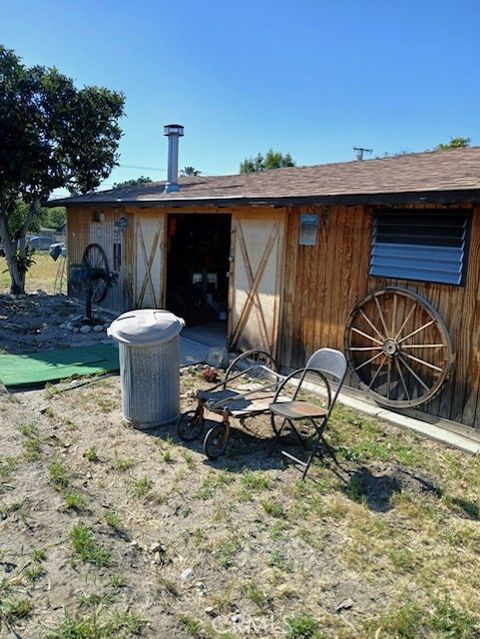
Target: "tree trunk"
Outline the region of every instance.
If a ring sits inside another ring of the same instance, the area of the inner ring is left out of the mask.
[[[13,237],[9,230],[7,223],[9,206],[2,197],[0,212],[0,234],[4,247],[7,264],[11,280],[11,293],[17,295],[25,293],[25,283],[26,273],[23,269],[19,268],[19,264],[16,258],[17,254],[21,258],[25,258],[27,254],[26,234],[35,215],[39,213],[40,207],[40,199],[35,197],[30,204],[28,214],[21,227]]]
[[[6,259],[11,281],[11,285],[10,292],[15,295],[25,293],[25,273],[21,272],[18,266],[17,260],[15,259],[16,249],[16,243],[13,239],[7,227],[4,215],[0,211],[0,234],[5,252]]]

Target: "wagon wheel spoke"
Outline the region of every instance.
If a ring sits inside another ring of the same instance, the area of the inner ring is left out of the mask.
[[[357,367],[354,369],[357,371],[359,370],[368,364],[372,362],[382,355],[382,352],[378,353],[369,359],[367,360]]]
[[[358,383],[371,394],[381,404],[397,407],[416,406],[428,401],[438,393],[448,376],[454,358],[448,330],[437,310],[413,291],[396,287],[388,287],[369,293],[350,313],[345,334],[345,350],[350,368]]]
[[[400,336],[404,328],[405,327],[412,316],[416,308],[415,303],[411,308],[407,316],[403,322],[399,330],[395,336],[395,339],[398,340],[399,336]]]
[[[407,335],[400,340],[398,340],[399,344],[402,344],[403,342],[424,330],[428,327],[435,323],[435,319],[433,319],[428,322],[419,328],[418,328]]]
[[[374,296],[374,298],[375,304],[381,320],[383,328],[384,328],[384,336],[387,336],[389,333],[384,316],[379,303],[377,296]]]
[[[388,357],[387,368],[387,386],[386,391],[387,399],[391,398],[390,397],[391,377],[391,367],[392,359]]]
[[[431,369],[440,372],[442,372],[443,369],[428,362],[412,355],[408,353],[403,353],[403,356]]]
[[[384,333],[383,336],[380,332],[367,316],[362,309],[359,309],[360,314],[363,318],[370,326],[379,337],[382,341],[384,339],[385,335]]]
[[[403,344],[402,346],[402,350],[413,349],[422,349],[441,348],[445,348],[445,344],[441,343],[437,344]]]
[[[394,360],[397,368],[402,385],[408,400],[411,398],[408,389],[407,385],[406,385],[404,377],[399,363],[398,358]]]
[[[369,384],[368,389],[371,389],[381,370],[388,356],[384,354],[384,358],[377,369],[377,370]]]
[[[425,383],[409,365],[403,358],[401,355],[400,358],[402,362],[409,372],[410,372],[426,391],[430,390],[429,386]]]
[[[396,293],[394,293],[393,298],[393,307],[392,318],[391,335],[395,335],[395,327],[397,308],[397,297]]]
[[[359,329],[353,326],[349,328],[354,332],[374,342],[375,343],[382,345],[382,342],[372,336],[365,333]]]

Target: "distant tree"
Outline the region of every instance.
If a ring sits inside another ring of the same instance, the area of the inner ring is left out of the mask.
[[[467,137],[458,137],[454,138],[451,138],[448,143],[441,143],[434,147],[433,151],[442,150],[449,150],[461,148],[465,148],[469,147],[471,142],[471,138]],[[407,154],[413,153],[412,151],[404,149],[396,153],[384,152],[383,157],[396,157]],[[375,159],[380,159],[381,156],[376,156]],[[431,151],[431,149],[426,149],[426,151]]]
[[[144,184],[152,183],[152,179],[149,177],[140,176],[139,178],[130,179],[119,183],[114,183],[112,189],[116,190],[121,189],[133,187]]]
[[[66,222],[66,213],[64,207],[53,207],[49,208],[41,206],[31,218],[26,232],[37,232],[42,228],[58,229]],[[9,228],[17,239],[24,221],[29,214],[29,205],[20,198],[12,206],[11,213],[9,217]]]
[[[452,137],[448,143],[441,143],[436,146],[434,150],[448,150],[462,148],[466,148],[470,146],[471,141],[471,137],[458,137],[454,138]]]
[[[53,207],[45,209],[45,216],[42,221],[42,225],[47,228],[52,228],[58,230],[61,228],[66,221],[66,212],[64,207]]]
[[[260,152],[254,157],[246,158],[240,165],[240,173],[258,172],[273,169],[287,167],[294,167],[295,163],[289,153],[284,155],[280,152],[276,152],[271,149],[269,149],[264,157]]]
[[[181,174],[184,176],[197,176],[201,174],[201,171],[200,171],[196,169],[192,166],[186,166],[181,170]]]
[[[259,152],[256,157],[247,158],[240,164],[240,168],[239,172],[242,174],[243,173],[259,172],[265,170],[264,158]]]
[[[34,220],[40,216],[41,209],[55,189],[60,188],[82,193],[93,190],[106,178],[117,163],[117,151],[121,133],[117,120],[123,115],[124,99],[122,94],[95,86],[76,89],[72,80],[54,68],[48,69],[40,66],[26,67],[15,53],[0,44],[0,236],[6,256],[11,282],[11,292],[16,295],[25,291],[25,275],[30,263],[26,235]],[[26,205],[22,210],[18,205],[20,200]]]

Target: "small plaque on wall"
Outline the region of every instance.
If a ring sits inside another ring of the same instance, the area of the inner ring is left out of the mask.
[[[299,245],[306,246],[315,246],[317,239],[318,215],[314,214],[302,214],[300,218],[300,224]]]

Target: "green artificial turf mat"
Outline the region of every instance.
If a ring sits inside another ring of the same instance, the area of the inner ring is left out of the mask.
[[[99,343],[91,345],[66,349],[16,355],[0,355],[0,381],[6,388],[19,388],[31,386],[40,386],[46,383],[75,376],[85,376],[110,372],[115,372],[119,370],[118,350],[114,344],[106,344]]]

